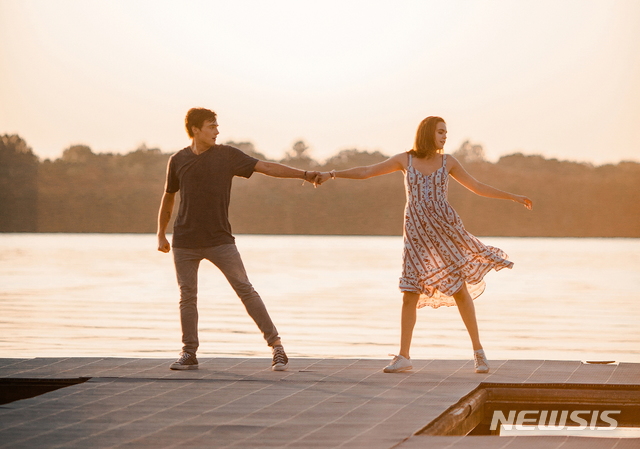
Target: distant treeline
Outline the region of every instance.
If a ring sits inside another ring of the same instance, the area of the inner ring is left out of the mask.
[[[61,158],[53,161],[38,159],[23,139],[15,135],[0,136],[0,232],[68,232],[154,233],[156,229],[157,212],[164,185],[166,165],[170,155],[144,146],[128,154],[94,154],[88,146],[78,145],[66,149]],[[482,147],[465,142],[454,154],[476,178],[498,188],[527,195],[535,202],[532,212],[513,202],[477,197],[452,180],[450,184],[450,199],[470,232],[484,236],[640,237],[640,208],[637,203],[640,186],[640,163],[628,162],[601,166],[516,154],[503,157],[495,164],[485,161]],[[316,189],[300,180],[283,180],[256,174],[249,179],[234,179],[230,217],[234,233],[276,234],[401,235],[405,199],[402,173],[395,173],[363,181],[333,180]],[[386,156],[378,152],[344,150],[322,164],[310,158],[304,142],[297,142],[281,163],[305,169],[330,170],[370,164],[385,160]],[[255,157],[266,160],[249,142],[227,142]]]

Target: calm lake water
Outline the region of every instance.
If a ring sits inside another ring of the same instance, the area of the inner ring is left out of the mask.
[[[0,357],[70,356],[175,357],[181,348],[177,303],[178,293],[171,256],[157,252],[155,235],[89,234],[0,234]],[[538,359],[640,361],[640,239],[481,238],[484,242],[504,249],[515,263],[514,269],[488,274],[486,291],[476,302],[481,338],[490,359]],[[401,296],[397,286],[401,267],[402,237],[260,236],[240,235],[236,239],[252,283],[264,299],[291,357],[385,358],[398,350]],[[270,356],[262,337],[222,275],[210,263],[202,262],[199,295],[201,356]],[[420,309],[412,347],[412,358],[467,359],[472,355],[469,339],[456,308]]]

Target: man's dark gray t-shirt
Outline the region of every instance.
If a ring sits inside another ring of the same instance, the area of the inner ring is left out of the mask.
[[[227,145],[215,145],[198,156],[188,147],[171,156],[167,172],[165,191],[170,194],[180,191],[180,205],[173,232],[173,246],[177,248],[200,248],[235,243],[228,217],[228,212],[232,180],[234,176],[249,178],[252,174],[258,160],[247,155],[238,149]]]

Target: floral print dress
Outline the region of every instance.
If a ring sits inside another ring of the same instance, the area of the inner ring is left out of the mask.
[[[470,295],[474,299],[484,291],[485,285],[483,278],[492,269],[512,268],[513,262],[507,260],[507,254],[498,248],[485,245],[466,230],[459,216],[448,201],[448,172],[446,166],[446,155],[442,155],[443,163],[441,167],[429,175],[425,175],[412,166],[412,156],[410,154],[405,177],[405,182],[407,201],[405,208],[404,233],[403,270],[400,280],[400,290],[404,292],[413,292],[421,294],[417,308],[428,306],[435,308],[456,305],[453,295],[466,283]]]

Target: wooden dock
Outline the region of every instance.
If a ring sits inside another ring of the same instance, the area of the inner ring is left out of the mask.
[[[640,448],[640,438],[587,438],[568,436],[448,436],[419,433],[458,402],[483,385],[554,385],[560,389],[564,386],[625,386],[638,390],[640,383],[640,363],[626,363],[603,365],[582,363],[578,361],[549,361],[527,360],[491,361],[492,371],[488,374],[474,374],[471,360],[414,360],[413,372],[386,375],[381,370],[388,360],[292,358],[288,372],[271,372],[270,360],[262,358],[212,358],[200,360],[200,370],[172,371],[167,368],[173,360],[120,358],[0,358],[0,382],[10,392],[27,382],[49,384],[75,379],[78,383],[33,397],[0,405],[0,448],[257,448],[281,447],[298,448],[436,448],[441,449],[482,448],[608,448],[613,449]]]

